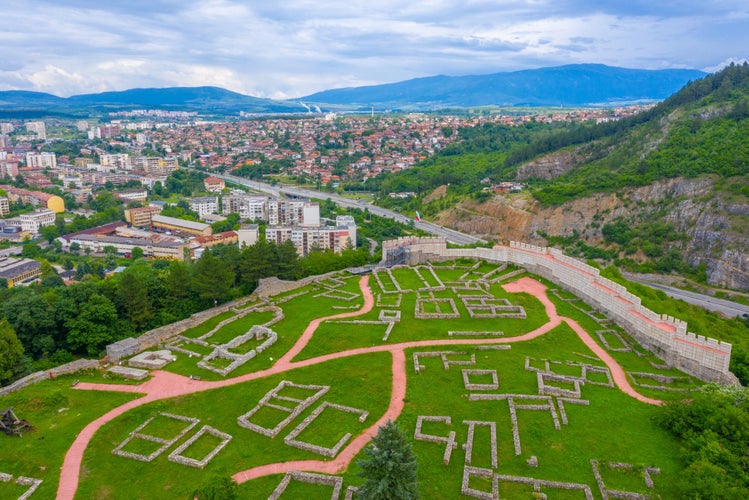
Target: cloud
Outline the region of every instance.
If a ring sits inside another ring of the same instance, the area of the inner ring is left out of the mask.
[[[648,1],[518,0],[427,0],[420,2],[385,0],[366,3],[338,0],[285,0],[281,2],[247,2],[236,0],[131,0],[127,2],[102,2],[98,0],[5,0],[0,41],[4,51],[0,64],[0,89],[18,88],[51,92],[59,95],[150,86],[213,85],[265,97],[293,97],[331,88],[383,83],[439,74],[482,74],[560,64],[591,62],[650,69],[673,67],[714,68],[720,62],[749,52],[749,37],[745,36],[749,7],[745,1],[696,2],[681,0]]]

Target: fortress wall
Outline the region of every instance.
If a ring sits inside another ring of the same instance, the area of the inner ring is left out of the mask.
[[[729,370],[731,344],[689,333],[686,322],[664,314],[658,314],[641,305],[641,299],[619,284],[600,276],[600,271],[555,249],[515,242],[511,242],[509,247],[499,246],[492,248],[448,249],[444,239],[408,237],[383,243],[383,261],[386,255],[386,249],[403,248],[409,255],[408,264],[463,258],[472,258],[504,263],[509,262],[526,268],[530,272],[547,279],[575,294],[591,306],[604,313],[627,331],[644,347],[673,365],[701,379],[733,384],[736,380]]]

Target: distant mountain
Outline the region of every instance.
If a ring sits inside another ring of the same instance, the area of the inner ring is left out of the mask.
[[[298,103],[265,99],[245,95],[220,88],[219,87],[196,87],[142,88],[94,94],[85,94],[62,98],[50,94],[21,91],[0,91],[0,110],[5,111],[15,109],[21,110],[38,109],[54,112],[78,110],[114,111],[141,108],[205,112],[212,113],[235,113],[242,111],[257,113],[275,113],[306,112],[305,108]]]
[[[619,68],[596,64],[581,64],[484,75],[462,76],[438,76],[414,79],[390,84],[329,90],[299,98],[307,103],[386,108],[415,109],[431,109],[451,107],[498,106],[580,106],[659,101],[669,96],[691,81],[704,77],[706,73],[696,70],[646,70]]]

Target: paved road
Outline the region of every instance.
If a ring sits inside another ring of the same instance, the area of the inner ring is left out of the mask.
[[[744,305],[710,296],[680,289],[627,276],[630,281],[634,281],[665,292],[668,296],[679,299],[691,304],[700,306],[708,310],[719,312],[729,317],[733,317],[745,315],[749,315],[749,306]]]
[[[223,174],[215,176],[279,198],[283,194],[288,196],[308,198],[329,199],[341,206],[351,208],[368,209],[370,213],[380,216],[389,218],[405,224],[413,223],[415,227],[431,234],[444,237],[450,242],[461,245],[467,245],[477,243],[486,243],[482,239],[425,221],[419,222],[400,213],[370,204],[362,200],[354,200],[332,193],[321,192],[303,188],[288,186],[276,186],[235,176]]]

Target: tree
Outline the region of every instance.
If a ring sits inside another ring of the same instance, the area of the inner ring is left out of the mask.
[[[15,371],[14,369],[17,365],[23,355],[24,349],[15,332],[7,320],[3,318],[0,321],[0,382],[4,382],[10,380],[13,376]]]
[[[68,330],[68,343],[74,349],[92,356],[97,356],[105,346],[116,339],[116,328],[118,320],[115,306],[110,300],[99,294],[95,294],[90,297],[88,302],[81,307],[80,314],[65,323]]]
[[[193,494],[193,499],[202,500],[233,500],[237,498],[237,484],[231,478],[215,475],[206,479],[200,489],[196,490]]]
[[[213,303],[223,302],[229,298],[235,281],[235,272],[229,267],[224,265],[224,262],[216,257],[207,249],[193,267],[193,288],[200,298]]]
[[[356,462],[362,469],[358,476],[366,478],[366,482],[359,488],[358,497],[364,499],[386,499],[397,500],[418,498],[417,465],[411,445],[403,431],[395,424],[388,420],[385,425],[380,427],[377,434],[369,445],[363,452],[367,459]]]

